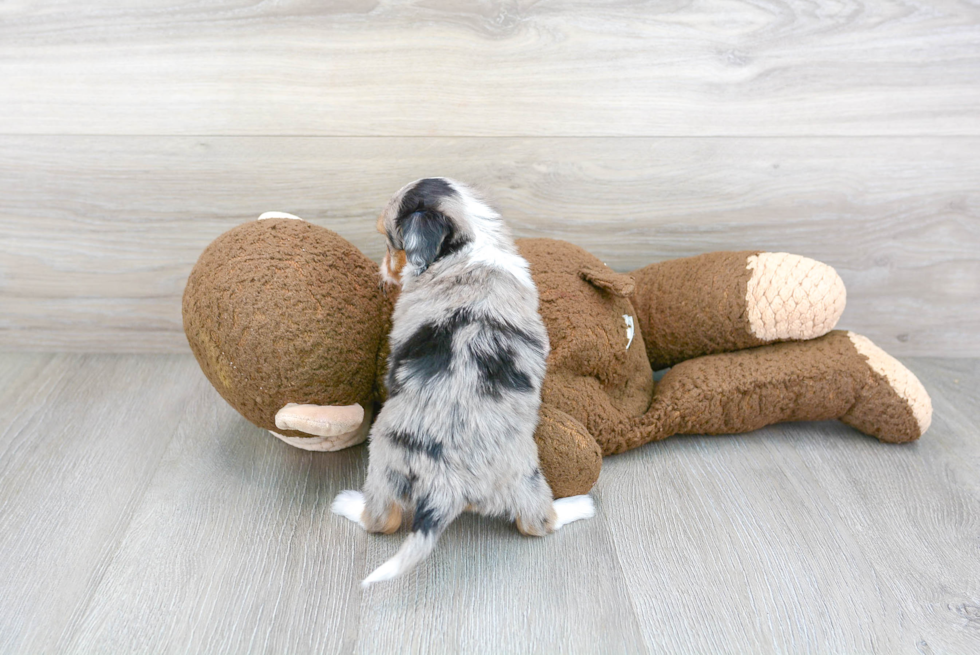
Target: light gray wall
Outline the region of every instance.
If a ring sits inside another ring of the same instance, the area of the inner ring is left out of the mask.
[[[787,250],[818,258],[836,267],[848,285],[849,303],[840,326],[862,332],[894,354],[980,355],[980,25],[980,8],[965,2],[736,2],[714,3],[319,2],[119,3],[53,1],[0,6],[0,349],[185,352],[178,304],[184,281],[199,253],[217,234],[268,209],[291,211],[337,231],[377,259],[382,248],[373,223],[386,198],[404,183],[421,175],[453,175],[484,188],[521,236],[563,237],[590,249],[617,270],[717,249]]]

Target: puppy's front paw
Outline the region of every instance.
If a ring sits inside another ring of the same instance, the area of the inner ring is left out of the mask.
[[[331,508],[334,513],[349,519],[364,528],[363,515],[365,507],[365,501],[362,492],[351,490],[346,490],[339,493],[333,501]]]
[[[553,504],[556,514],[556,518],[554,529],[555,531],[567,524],[582,519],[592,518],[595,514],[595,509],[593,499],[588,494],[557,499]]]

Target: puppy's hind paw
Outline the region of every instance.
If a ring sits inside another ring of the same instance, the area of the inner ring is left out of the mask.
[[[556,514],[556,518],[554,529],[555,531],[567,524],[578,520],[592,518],[595,514],[595,508],[593,500],[588,494],[557,499],[553,504]]]
[[[346,490],[339,493],[334,500],[331,507],[332,512],[346,518],[365,528],[365,525],[362,519],[365,507],[365,501],[362,492],[351,490]]]

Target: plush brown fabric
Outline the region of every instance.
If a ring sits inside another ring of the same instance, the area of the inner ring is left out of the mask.
[[[832,331],[825,336],[802,342],[787,342],[734,352],[700,357],[680,363],[668,371],[657,385],[650,411],[635,422],[636,431],[612,447],[604,446],[605,452],[622,452],[647,442],[679,434],[730,434],[746,432],[779,422],[839,419],[882,441],[901,443],[920,437],[919,427],[909,406],[857,351],[845,331]]]
[[[542,472],[549,483],[555,497],[566,497],[587,493],[597,481],[601,469],[602,453],[596,441],[580,422],[550,405],[544,404],[541,409],[538,428],[535,435]]]
[[[659,382],[654,404],[668,409],[679,417],[677,432],[693,434],[720,434],[744,432],[781,421],[822,420],[840,417],[856,403],[869,377],[870,370],[854,349],[844,332],[832,332],[826,336],[806,342],[787,342],[753,349],[696,358],[676,365]]]
[[[569,243],[547,239],[518,240],[518,248],[531,266],[552,348],[544,383],[537,441],[543,471],[557,497],[587,493],[599,476],[601,457],[680,433],[719,434],[743,432],[781,421],[838,418],[884,441],[905,442],[921,435],[910,406],[868,362],[843,331],[808,341],[759,346],[748,332],[744,309],[748,272],[744,263],[751,252],[721,253],[649,266],[628,276],[614,272],[589,253]],[[202,255],[190,277],[184,298],[184,327],[193,351],[206,375],[228,402],[255,424],[274,431],[274,413],[288,402],[336,405],[381,402],[392,300],[378,289],[378,267],[338,235],[303,221],[273,220],[247,223],[219,237]],[[657,367],[675,364],[655,387],[650,363]],[[629,316],[636,327],[630,342]]]
[[[624,293],[632,287],[632,278],[612,271],[590,253],[570,243],[548,239],[524,239],[516,241],[520,254],[528,260],[540,297],[540,312],[548,330],[551,349],[543,397],[545,403],[551,402],[564,384],[557,381],[559,377],[586,376],[595,380],[612,407],[629,415],[641,414],[649,405],[654,384],[639,326],[635,328],[633,340],[628,349],[627,324],[623,316],[635,316],[635,310]],[[587,405],[563,410],[582,422],[588,410]],[[601,276],[600,284],[593,282]]]
[[[895,442],[918,438],[919,431],[909,406],[856,350],[845,332],[834,332],[814,340],[762,346],[749,334],[744,309],[748,272],[744,263],[753,252],[718,253],[683,261],[680,267],[657,265],[627,276],[613,272],[587,252],[568,243],[546,239],[518,240],[519,251],[528,260],[541,297],[541,311],[553,346],[542,394],[544,412],[557,410],[583,426],[607,456],[676,434],[722,434],[746,432],[778,421],[841,419],[880,439]],[[568,493],[581,493],[592,485],[569,476],[561,462],[549,462],[553,452],[566,452],[571,447],[542,449],[542,465],[553,485]],[[736,351],[700,356],[676,364],[653,389],[650,361],[673,361],[682,353],[719,349]],[[688,330],[668,317],[665,329],[654,327],[663,313],[677,310],[695,325]],[[634,315],[639,326],[628,351],[623,315]],[[704,282],[707,297],[685,302],[678,286],[696,299],[699,286],[690,282]],[[668,340],[657,344],[657,357],[647,357],[646,337]],[[665,276],[672,270],[686,280],[672,287]],[[538,440],[543,442],[571,434],[556,432]]]
[[[207,378],[231,405],[255,425],[291,436],[308,436],[301,432],[276,430],[274,415],[286,402],[343,405],[359,403],[369,408],[378,397],[378,362],[387,339],[391,307],[379,291],[376,265],[344,239],[330,231],[299,220],[271,219],[245,223],[219,236],[202,254],[190,275],[183,298],[184,329],[191,347]]]
[[[632,301],[638,313],[652,368],[660,370],[697,356],[731,351],[762,345],[766,343],[752,334],[745,306],[747,287],[751,274],[746,265],[748,257],[758,251],[718,252],[653,264],[633,272],[637,288]]]
[[[902,443],[916,440],[923,434],[912,410],[883,376],[871,370],[863,392],[854,406],[841,416],[840,420],[864,433],[875,437],[882,441],[893,443]]]

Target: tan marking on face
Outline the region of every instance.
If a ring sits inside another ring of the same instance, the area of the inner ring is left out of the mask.
[[[381,213],[378,218],[376,224],[377,230],[381,235],[386,235],[386,231],[384,226],[384,222],[385,214]]]
[[[400,284],[401,273],[407,261],[404,250],[392,250],[389,248],[382,263],[382,276],[388,282],[394,284]]]

